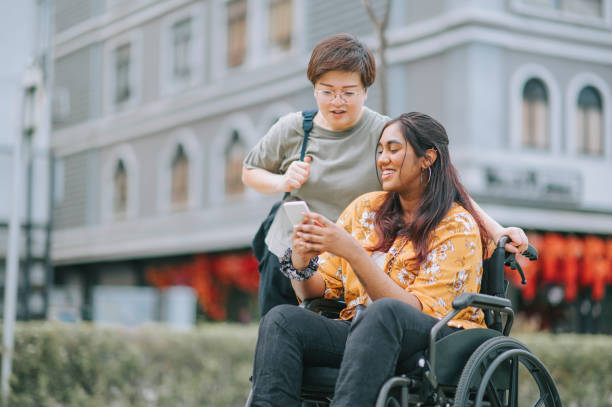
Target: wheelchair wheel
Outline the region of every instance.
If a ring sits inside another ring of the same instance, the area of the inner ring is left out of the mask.
[[[537,357],[529,351],[525,345],[513,338],[503,336],[489,339],[477,348],[468,361],[462,372],[455,395],[455,406],[481,406],[512,407],[527,405],[553,407],[561,406],[560,398],[554,382],[547,369]]]

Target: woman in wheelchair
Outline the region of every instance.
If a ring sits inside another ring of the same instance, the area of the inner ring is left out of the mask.
[[[292,246],[281,260],[282,272],[289,277],[298,296],[301,300],[324,296],[329,299],[345,298],[346,306],[335,321],[296,306],[280,305],[271,310],[261,322],[255,354],[251,406],[298,406],[303,366],[341,367],[332,406],[373,406],[381,385],[394,374],[397,366],[414,354],[426,348],[432,326],[452,309],[451,303],[458,294],[465,292],[479,293],[481,283],[483,255],[488,243],[488,236],[450,160],[448,146],[449,140],[443,125],[423,113],[407,113],[389,122],[385,127],[379,140],[376,161],[383,190],[362,195],[349,205],[335,224],[317,213],[303,213],[304,219],[295,229]],[[466,309],[440,331],[439,338],[458,330],[484,326],[482,310],[473,307]],[[368,307],[351,323],[360,304]]]

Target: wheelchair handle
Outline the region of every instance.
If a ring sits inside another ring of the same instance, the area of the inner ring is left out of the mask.
[[[508,267],[513,270],[517,270],[521,277],[521,284],[525,285],[527,282],[523,270],[518,262],[514,253],[505,252],[504,265]],[[538,259],[538,253],[536,249],[530,244],[528,244],[528,248],[524,251],[521,254],[531,261],[534,261]],[[510,238],[507,236],[502,236],[499,240],[497,244],[497,248],[504,248],[506,243],[510,242]]]

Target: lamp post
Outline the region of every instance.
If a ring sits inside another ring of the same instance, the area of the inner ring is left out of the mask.
[[[42,86],[43,75],[39,67],[33,64],[25,72],[22,85],[24,90],[23,96],[21,132],[15,138],[13,153],[13,177],[11,211],[9,226],[9,238],[7,252],[6,282],[5,287],[3,325],[3,345],[1,375],[1,384],[2,398],[6,402],[10,390],[9,381],[11,375],[12,359],[14,348],[14,331],[16,312],[19,263],[19,247],[22,187],[22,167],[23,163],[22,144],[24,137],[28,144],[28,150],[31,150],[31,140],[35,133],[39,119],[39,107],[38,93]],[[26,152],[29,160],[31,152]]]
[[[26,205],[25,222],[24,226],[25,232],[25,257],[23,267],[23,290],[22,301],[23,319],[27,321],[30,317],[29,300],[30,302],[30,288],[32,257],[32,192],[33,170],[33,137],[37,129],[38,115],[38,107],[37,94],[38,88],[36,78],[32,77],[32,81],[25,89],[24,97],[23,136],[25,147],[26,177]]]

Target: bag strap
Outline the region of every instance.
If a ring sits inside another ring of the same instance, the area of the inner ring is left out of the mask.
[[[310,133],[313,127],[313,120],[318,110],[314,109],[315,110],[308,110],[302,111],[303,119],[302,128],[303,126],[304,134],[301,148],[300,157],[300,161],[304,161],[306,150],[307,144],[309,139]],[[290,193],[286,192],[283,197],[283,201],[288,197]]]
[[[302,112],[303,117],[303,121],[302,126],[304,131],[304,135],[300,155],[300,161],[304,161],[305,156],[306,148],[311,131],[313,127],[313,119],[317,112],[316,108],[315,110],[307,110]]]

